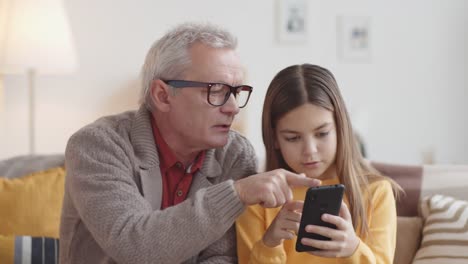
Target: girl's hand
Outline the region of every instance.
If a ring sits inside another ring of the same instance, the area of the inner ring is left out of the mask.
[[[302,213],[303,205],[303,201],[291,201],[285,203],[265,233],[262,240],[265,245],[269,247],[275,247],[281,244],[284,239],[291,239],[295,237],[299,229],[300,221]]]
[[[326,241],[304,238],[300,241],[305,245],[310,246],[321,249],[321,250],[307,252],[310,254],[323,257],[349,257],[354,253],[360,242],[360,240],[356,235],[349,210],[344,202],[342,203],[339,216],[327,214],[322,215],[322,220],[326,222],[331,223],[337,226],[337,229],[335,229],[313,225],[306,226],[305,230],[310,233],[315,233],[332,239],[330,241]]]

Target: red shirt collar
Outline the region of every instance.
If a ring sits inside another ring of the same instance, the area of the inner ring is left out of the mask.
[[[162,136],[158,128],[154,119],[151,120],[153,133],[155,141],[159,156],[160,166],[161,169],[165,170],[174,166],[178,163],[182,164],[184,166],[182,162],[179,161]],[[205,155],[205,151],[201,151],[197,156],[192,164],[188,173],[193,173],[200,169],[203,164],[204,159]],[[185,166],[184,169],[185,171]]]

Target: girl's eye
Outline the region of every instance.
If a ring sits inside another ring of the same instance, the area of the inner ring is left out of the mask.
[[[327,132],[322,132],[318,133],[318,137],[320,138],[325,137],[329,135],[329,131]]]
[[[284,139],[288,142],[293,142],[298,140],[301,138],[298,136],[295,136],[291,137],[287,137]]]

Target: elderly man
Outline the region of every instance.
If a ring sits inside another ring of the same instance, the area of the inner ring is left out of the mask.
[[[252,87],[243,84],[243,69],[235,50],[237,41],[230,33],[211,25],[183,24],[170,31],[154,44],[148,53],[142,69],[142,83],[141,106],[139,110],[102,118],[78,131],[69,140],[66,151],[67,178],[60,233],[60,263],[237,263],[236,255],[234,222],[246,205],[259,203],[267,207],[279,207],[292,197],[290,186],[295,185],[316,186],[318,181],[282,170],[256,174],[256,158],[251,144],[239,134],[230,130],[234,117],[248,102]]]

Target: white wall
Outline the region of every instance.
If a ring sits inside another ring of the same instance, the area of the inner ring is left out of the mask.
[[[404,163],[422,163],[422,152],[432,152],[437,163],[468,163],[468,107],[467,100],[468,78],[468,0],[402,0],[384,1],[356,0],[348,1],[308,0],[309,22],[308,27],[309,38],[307,44],[289,45],[278,43],[275,38],[275,1],[266,0],[256,1],[241,0],[233,1],[206,0],[202,1],[108,0],[65,0],[76,44],[80,67],[76,73],[68,76],[42,76],[37,79],[37,129],[36,136],[38,153],[52,153],[63,152],[68,138],[77,129],[101,116],[137,107],[139,70],[149,46],[172,26],[183,21],[209,21],[224,26],[238,36],[240,53],[248,70],[248,82],[256,88],[244,115],[248,120],[248,136],[252,141],[260,157],[264,156],[260,127],[261,110],[266,88],[275,73],[288,65],[307,62],[326,66],[335,74],[356,127],[364,137],[370,159]],[[0,125],[0,159],[27,153],[27,141],[26,82],[23,76],[7,76],[4,83],[6,103]],[[371,39],[372,57],[370,63],[350,63],[337,58],[337,45],[336,22],[339,15],[371,16]]]

